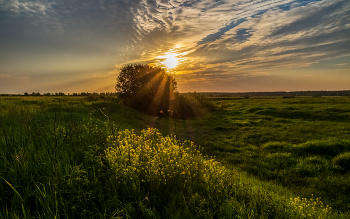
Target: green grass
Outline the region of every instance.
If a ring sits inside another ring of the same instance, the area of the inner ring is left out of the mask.
[[[349,173],[350,129],[349,120],[350,98],[251,98],[243,99],[217,98],[213,100],[219,110],[189,120],[177,120],[166,116],[150,117],[121,104],[116,99],[109,101],[100,100],[90,101],[82,97],[0,97],[0,218],[285,218],[349,218]]]
[[[302,197],[311,198],[311,193],[320,198],[333,208],[342,212],[348,212],[350,208],[350,200],[348,194],[350,194],[350,177],[347,166],[349,165],[348,152],[350,152],[350,97],[299,97],[290,99],[284,98],[252,98],[248,99],[234,98],[219,98],[213,99],[221,109],[202,118],[202,124],[209,124],[202,128],[201,138],[196,143],[202,145],[207,154],[216,155],[219,160],[227,165],[231,165],[260,179],[284,186]]]

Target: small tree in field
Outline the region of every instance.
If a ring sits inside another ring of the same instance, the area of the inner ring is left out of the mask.
[[[174,77],[168,74],[165,69],[158,67],[152,67],[148,65],[138,64],[130,64],[121,68],[120,71],[115,88],[123,102],[126,104],[151,115],[156,115],[161,110],[165,110],[172,109],[172,103],[176,97],[177,93],[177,84]]]

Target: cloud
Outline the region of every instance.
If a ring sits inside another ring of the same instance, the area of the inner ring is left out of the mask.
[[[47,78],[59,78],[60,72],[64,82],[74,84],[78,77],[90,78],[93,71],[98,73],[100,78],[110,77],[109,71],[118,74],[118,66],[131,62],[160,63],[159,57],[167,53],[173,53],[183,60],[177,69],[179,83],[188,83],[202,79],[213,84],[239,78],[262,77],[277,69],[308,67],[322,60],[350,55],[350,2],[346,0],[276,0],[272,1],[260,0],[245,0],[235,1],[213,0],[120,0],[116,1],[108,0],[101,1],[97,0],[30,0],[8,0],[0,3],[0,74],[24,77],[32,76],[36,80],[48,74]]]
[[[279,68],[292,67],[308,66],[323,59],[333,58],[337,56],[344,56],[350,54],[350,39],[346,36],[350,34],[350,29],[347,25],[350,19],[350,2],[346,1],[324,1],[320,2],[316,2],[300,7],[295,7],[287,11],[280,9],[273,9],[261,15],[249,18],[245,21],[227,31],[219,38],[214,41],[206,43],[197,47],[188,57],[205,57],[208,63],[215,64],[225,64],[229,63],[235,69]]]
[[[276,42],[283,42],[275,39],[284,34],[285,39],[282,40],[287,44],[293,44],[298,39],[286,39],[290,37],[298,38],[295,33],[301,34],[301,28],[325,25],[328,19],[326,15],[334,14],[343,6],[346,10],[342,12],[345,16],[341,19],[346,22],[348,7],[346,1],[338,1],[333,4],[329,4],[333,1],[325,1],[321,3],[324,5],[317,4],[313,1],[304,1],[300,3],[292,1],[274,1],[274,4],[267,1],[251,2],[253,1],[240,1],[240,3],[233,3],[210,1],[196,1],[186,2],[162,1],[161,3],[156,1],[143,1],[142,6],[143,10],[139,8],[134,15],[137,19],[135,21],[140,40],[137,47],[147,52],[145,54],[156,53],[159,55],[179,45],[177,48],[182,49],[193,50],[193,48],[184,48],[181,44],[185,42],[196,42],[199,44],[195,47],[196,53],[192,53],[192,55],[198,54],[202,56],[205,53],[219,53],[218,59],[220,59],[220,55],[227,57],[227,53],[239,51],[243,49],[248,50],[255,50],[249,47],[257,46],[262,47],[264,42],[265,47],[278,46]],[[318,40],[323,42],[327,36],[323,31],[323,35],[300,38],[300,40],[308,39],[312,41],[319,36]],[[331,27],[336,27],[335,19],[330,20],[334,23],[327,22]],[[316,15],[317,23],[309,18]],[[311,8],[311,15],[305,16],[305,11],[309,12]],[[301,23],[306,23],[303,27],[299,27]],[[347,33],[343,29],[343,35]],[[338,34],[338,38],[343,37]],[[322,9],[317,10],[318,6]],[[248,41],[245,45],[242,43]],[[330,34],[334,34],[333,30]]]
[[[338,64],[333,65],[335,66],[344,66],[349,64],[347,63],[340,63]]]

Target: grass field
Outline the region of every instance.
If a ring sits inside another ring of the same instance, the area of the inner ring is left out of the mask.
[[[185,120],[175,120],[165,111],[157,117],[148,116],[127,107],[115,100],[105,101],[88,101],[82,97],[0,97],[0,218],[350,218],[350,211],[350,97],[244,98],[212,98],[218,109],[201,117]]]
[[[350,97],[301,97],[289,99],[281,98],[229,99],[216,100],[218,105],[223,104],[222,109],[207,116],[202,124],[211,124],[206,126],[201,136],[205,136],[199,143],[212,155],[216,155],[222,161],[259,178],[259,179],[276,183],[286,187],[300,196],[309,198],[313,195],[321,198],[335,209],[342,211],[350,211],[350,176],[349,172],[350,130]],[[339,159],[344,159],[345,164],[339,165]]]

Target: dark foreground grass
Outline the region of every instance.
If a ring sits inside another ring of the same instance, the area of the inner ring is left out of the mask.
[[[200,119],[184,121],[162,118],[149,117],[115,102],[94,101],[88,102],[81,98],[28,97],[30,98],[0,98],[0,218],[310,218],[349,218],[349,213],[340,213],[328,206],[327,195],[320,200],[310,193],[312,187],[304,186],[309,190],[299,193],[296,188],[287,184],[294,193],[275,183],[260,181],[233,168],[223,166],[210,157],[203,156],[200,151],[218,155],[220,159],[256,175],[263,180],[260,172],[255,173],[252,169],[256,164],[267,163],[261,171],[267,171],[274,167],[279,171],[283,171],[284,160],[291,160],[289,165],[294,176],[301,176],[301,172],[295,167],[301,162],[324,165],[325,174],[334,173],[335,177],[346,177],[348,141],[339,139],[307,142],[302,140],[298,143],[281,142],[256,145],[242,140],[233,145],[227,143],[227,137],[221,138],[231,126],[216,119],[225,114],[227,119],[238,121],[240,129],[253,122],[247,118],[242,121],[237,117],[228,115],[233,110],[228,107]],[[186,137],[192,138],[198,143],[205,143],[203,150],[191,142],[177,140]],[[177,133],[179,137],[161,135],[156,129],[146,127],[161,127],[163,133]],[[324,156],[323,151],[312,149],[325,148],[335,152]],[[335,142],[339,145],[336,150],[329,149]],[[226,152],[220,149],[226,141]],[[306,153],[321,153],[309,157]],[[339,194],[338,185],[332,185]],[[213,138],[213,134],[217,134],[217,139]],[[341,198],[340,202],[344,202],[346,198]],[[274,177],[275,182],[281,178]],[[314,175],[315,181],[320,179]]]

